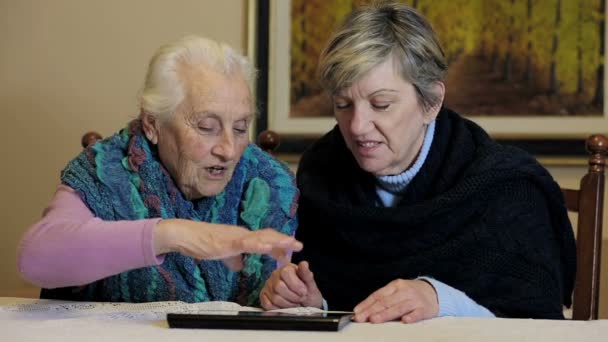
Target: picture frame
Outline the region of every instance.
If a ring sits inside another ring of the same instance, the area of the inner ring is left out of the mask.
[[[275,1],[271,0],[250,0],[249,11],[249,48],[259,70],[259,75],[256,87],[256,97],[260,114],[256,122],[256,135],[265,130],[271,130],[280,134],[281,142],[277,152],[283,154],[300,154],[313,142],[336,124],[332,117],[289,117],[290,79],[290,0]],[[498,141],[520,147],[539,157],[586,157],[585,140],[590,134],[599,133],[608,134],[608,105],[603,100],[603,112],[599,117],[573,116],[569,117],[561,116],[476,116],[470,118],[480,125]],[[604,77],[604,100],[608,94],[608,90],[605,85],[607,77]],[[608,55],[604,53],[604,65],[608,64]],[[608,39],[606,33],[603,39]]]

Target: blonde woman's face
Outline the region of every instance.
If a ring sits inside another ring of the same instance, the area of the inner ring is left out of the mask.
[[[440,104],[425,112],[419,103],[414,86],[402,78],[398,73],[391,57],[388,60],[372,69],[350,87],[333,96],[334,112],[341,132],[348,147],[362,169],[377,176],[394,175],[404,172],[414,161],[421,148],[424,137],[425,126],[434,120],[440,109]],[[438,89],[443,95],[443,84],[437,84]]]
[[[158,147],[160,159],[186,198],[193,199],[217,195],[223,190],[232,177],[235,167],[249,142],[248,128],[252,117],[252,108],[249,88],[244,78],[239,75],[229,77],[213,71],[189,70],[185,77],[188,90],[186,99],[178,108],[169,122],[159,124]]]

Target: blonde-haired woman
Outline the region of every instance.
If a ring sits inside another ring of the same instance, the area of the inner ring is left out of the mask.
[[[320,59],[319,78],[332,97],[337,126],[303,154],[298,170],[297,181],[301,196],[298,212],[300,224],[296,237],[307,246],[303,251],[294,255],[294,262],[274,272],[260,296],[264,308],[325,305],[334,310],[354,310],[356,321],[378,323],[396,319],[409,323],[440,316],[563,318],[562,305],[570,305],[575,272],[575,242],[559,188],[545,169],[524,151],[497,144],[478,126],[442,105],[445,91],[443,80],[447,67],[442,50],[431,27],[423,17],[410,7],[395,2],[382,2],[354,11],[330,40]]]

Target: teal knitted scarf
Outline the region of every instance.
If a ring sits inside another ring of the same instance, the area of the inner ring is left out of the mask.
[[[297,224],[296,214],[298,193],[293,176],[286,166],[251,144],[246,149],[224,191],[216,196],[190,201],[185,199],[166,170],[160,162],[155,145],[150,144],[143,134],[140,120],[135,120],[118,133],[86,149],[66,166],[61,175],[62,182],[77,191],[85,203],[96,216],[104,220],[134,220],[159,217],[166,218],[178,218],[217,223],[238,225],[253,230],[270,227],[289,235],[293,235]],[[168,253],[162,265],[140,268],[109,277],[83,287],[69,288],[70,298],[62,298],[78,300],[143,302],[173,300],[196,302],[216,300],[233,301],[243,305],[259,305],[259,292],[272,271],[276,268],[276,262],[268,256],[252,254],[246,256],[244,270],[232,273],[220,260],[198,262],[192,258],[176,253]],[[45,290],[48,297],[53,297],[52,290]],[[61,289],[65,295],[67,289]]]

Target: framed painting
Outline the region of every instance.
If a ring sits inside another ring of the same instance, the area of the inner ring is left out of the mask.
[[[497,140],[521,147],[539,156],[571,156],[584,155],[584,138],[593,133],[608,133],[608,109],[605,102],[607,92],[604,66],[608,59],[605,53],[606,39],[606,0],[402,0],[422,13],[432,24],[438,35],[449,63],[444,104],[479,124]],[[282,142],[278,152],[299,154],[312,142],[335,125],[330,100],[322,91],[315,77],[317,59],[330,34],[350,11],[369,0],[283,0],[279,1],[251,0],[250,7],[250,41],[260,73],[256,94],[261,115],[257,122],[257,133],[267,129],[279,132]]]

